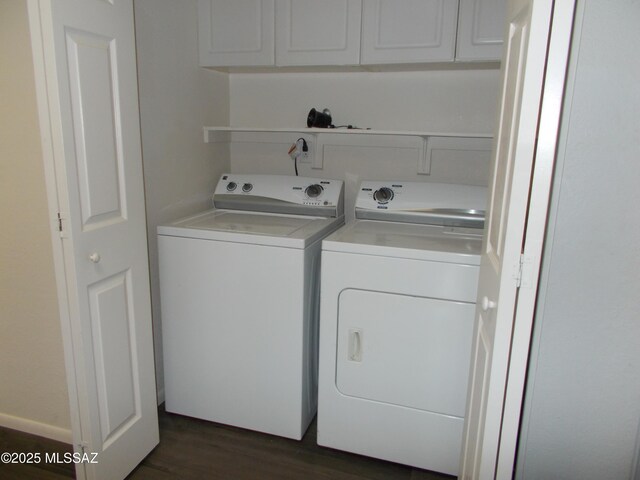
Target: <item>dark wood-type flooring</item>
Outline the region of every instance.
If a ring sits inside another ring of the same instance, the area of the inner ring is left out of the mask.
[[[296,441],[167,413],[161,407],[159,411],[160,443],[129,476],[127,480],[204,479],[237,480],[395,480],[450,480],[454,477],[321,447],[316,444],[316,426],[314,421],[302,441]],[[65,452],[72,452],[69,445],[12,430],[0,428],[0,452],[39,452],[44,457],[45,452],[58,452],[62,457]],[[74,465],[41,463],[36,465],[0,464],[0,479],[17,479],[60,480],[74,477]]]

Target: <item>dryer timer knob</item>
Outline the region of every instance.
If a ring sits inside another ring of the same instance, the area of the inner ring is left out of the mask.
[[[374,192],[373,196],[374,200],[381,204],[386,204],[394,198],[394,194],[393,190],[387,187],[382,187]]]

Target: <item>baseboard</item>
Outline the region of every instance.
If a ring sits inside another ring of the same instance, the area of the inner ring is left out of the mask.
[[[66,429],[23,418],[0,413],[0,426],[39,436],[69,444],[73,443],[72,433],[70,429]]]

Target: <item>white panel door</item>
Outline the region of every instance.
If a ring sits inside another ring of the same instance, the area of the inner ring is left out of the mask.
[[[361,64],[379,64],[421,62],[453,61],[455,51],[456,29],[458,2],[447,0],[404,0],[400,2],[393,0],[363,0],[363,14],[361,60]]]
[[[74,429],[74,450],[98,453],[98,463],[81,463],[75,468],[79,478],[122,479],[158,444],[158,431],[142,169],[132,0],[40,0],[31,2],[32,17],[40,15],[38,32],[32,37],[42,43],[35,46],[36,64],[41,61],[47,77],[40,92],[42,124],[48,126],[42,137],[50,139],[52,145],[45,144],[45,161],[54,162],[57,199],[62,219],[61,237],[68,311],[62,316],[66,355]]]
[[[501,93],[501,106],[493,160],[487,223],[481,261],[468,400],[465,421],[460,477],[466,479],[494,479],[499,450],[504,401],[514,328],[514,316],[520,280],[518,276],[522,251],[538,130],[542,90],[545,71],[553,5],[553,0],[518,0],[510,2],[508,14],[509,27],[503,64],[503,83]],[[517,347],[529,348],[526,337]],[[511,472],[506,472],[505,478],[511,478]]]
[[[198,20],[199,60],[201,66],[273,66],[275,62],[274,31],[274,0],[198,0]]]
[[[498,60],[502,58],[504,27],[507,0],[460,0],[456,54],[456,59],[465,61],[474,60]]]
[[[276,64],[280,66],[303,65],[355,65],[359,64],[360,44],[361,0],[276,0]]]

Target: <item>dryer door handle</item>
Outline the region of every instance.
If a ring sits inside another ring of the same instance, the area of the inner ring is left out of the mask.
[[[362,330],[358,329],[350,329],[349,331],[348,356],[350,361],[361,362],[362,360]]]

